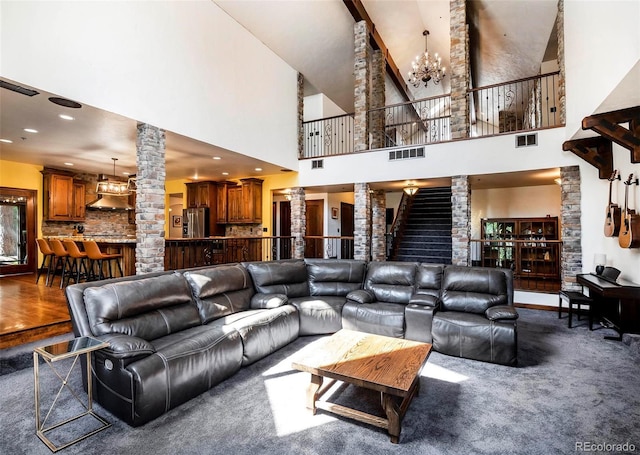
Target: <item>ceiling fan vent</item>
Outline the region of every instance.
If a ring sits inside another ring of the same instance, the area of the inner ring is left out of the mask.
[[[30,89],[14,84],[1,80],[0,81],[0,87],[31,97],[32,96],[39,94],[39,92],[35,90]]]

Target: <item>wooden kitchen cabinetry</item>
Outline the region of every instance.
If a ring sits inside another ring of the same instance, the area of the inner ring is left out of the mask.
[[[43,215],[45,220],[50,221],[84,221],[85,217],[85,194],[86,190],[84,181],[75,180],[72,174],[68,174],[63,172],[49,169],[43,169]]]
[[[262,180],[253,178],[241,179],[239,185],[232,182],[218,182],[218,223],[223,224],[260,224],[262,220]]]
[[[216,198],[217,194],[217,189],[216,182],[202,181],[204,182],[186,183],[187,191],[187,208],[215,208],[217,202]]]

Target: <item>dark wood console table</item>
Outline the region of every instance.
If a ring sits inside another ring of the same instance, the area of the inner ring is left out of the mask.
[[[623,333],[640,333],[640,284],[619,278],[615,284],[592,274],[580,274],[576,277],[578,283],[589,289],[589,293],[595,304],[593,309],[595,318],[600,318],[605,326],[613,329],[618,333],[618,337],[604,337],[608,339],[621,340]]]

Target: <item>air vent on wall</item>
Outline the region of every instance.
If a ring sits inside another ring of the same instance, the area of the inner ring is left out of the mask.
[[[389,160],[400,160],[418,158],[425,158],[425,150],[424,146],[421,147],[415,147],[399,149],[389,151]]]
[[[312,160],[312,163],[311,168],[314,169],[322,169],[323,167],[323,161],[322,159],[318,159],[316,160]]]
[[[2,80],[0,80],[0,87],[31,97],[32,96],[39,94],[39,92],[38,91],[19,86]]]
[[[535,146],[537,145],[537,132],[532,134],[520,135],[516,135],[516,148],[520,147]]]

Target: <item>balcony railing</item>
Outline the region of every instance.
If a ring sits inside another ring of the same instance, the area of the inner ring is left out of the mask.
[[[354,149],[354,119],[352,114],[332,117],[303,123],[304,147],[303,158],[309,158],[325,156],[348,154],[353,153]]]

